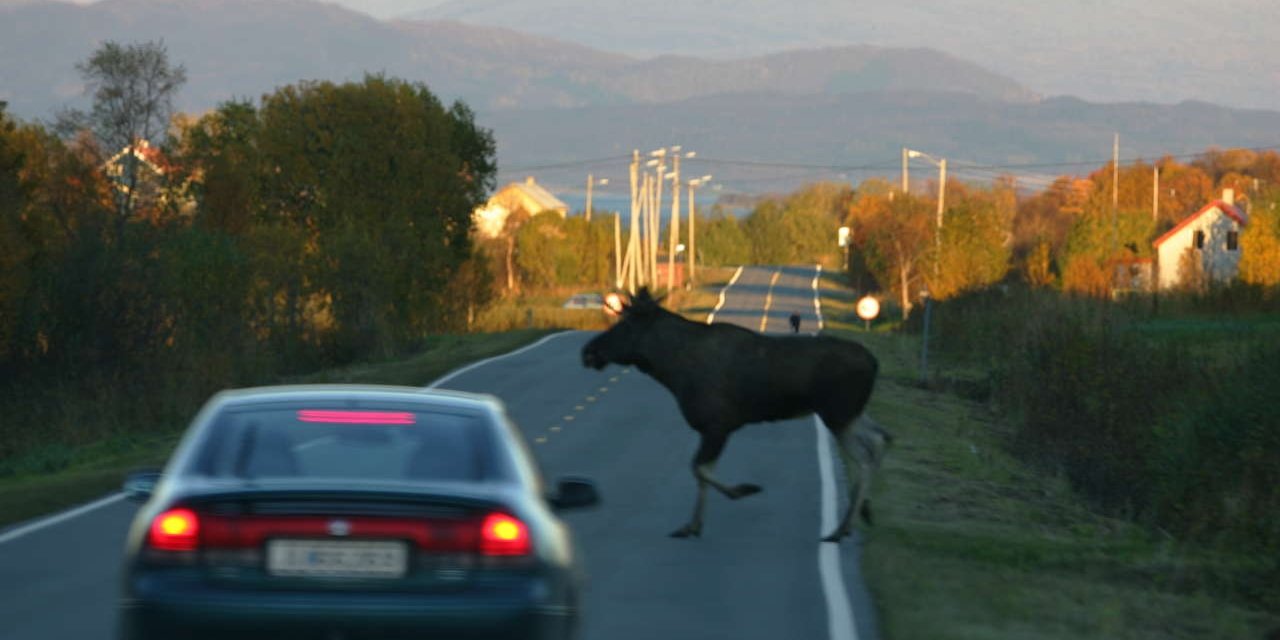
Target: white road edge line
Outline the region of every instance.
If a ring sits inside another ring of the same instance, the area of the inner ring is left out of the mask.
[[[708,316],[706,323],[712,324],[715,316],[725,303],[725,298],[727,290],[734,284],[743,272],[743,266],[739,266],[730,280],[721,290],[719,296],[719,300],[716,306]]]
[[[42,529],[55,525],[93,510],[113,504],[125,498],[125,494],[121,492],[110,495],[90,503],[25,524],[0,534],[0,545]],[[504,358],[516,355],[535,348],[553,339],[567,335],[573,332],[562,332],[549,335],[534,343],[511,352],[476,362],[460,368],[431,383],[425,388],[434,388],[461,374],[488,363]]]
[[[812,282],[812,286],[814,293],[814,304],[815,312],[817,317],[818,331],[824,330],[824,322],[821,307],[820,299],[819,284],[822,272],[822,264],[816,266],[815,276]]]
[[[826,603],[828,623],[828,639],[833,640],[859,640],[841,567],[839,543],[819,542],[818,553],[818,566],[822,588]],[[818,417],[814,416],[817,439],[817,450],[822,498],[819,536],[823,536],[835,527],[836,521],[837,500],[833,473],[833,468],[827,430]]]
[[[0,534],[0,544],[6,543],[42,529],[46,528],[104,506],[108,506],[125,498],[125,494],[120,492],[57,514],[43,518]]]
[[[857,630],[849,601],[849,597],[843,578],[839,543],[820,542],[818,552],[818,567],[828,614],[828,640],[858,640]],[[837,494],[835,488],[833,466],[827,430],[816,414],[814,420],[817,439],[817,450],[822,498],[819,537],[834,529],[837,509]],[[815,311],[818,317],[819,331],[823,326],[820,297],[818,288],[822,267],[818,264],[813,282]]]
[[[532,344],[523,347],[514,351],[484,359],[464,366],[451,372],[424,387],[428,389],[436,388],[454,378],[467,372],[492,362],[517,355],[536,348],[550,341],[574,333],[569,331],[565,331],[549,335]]]

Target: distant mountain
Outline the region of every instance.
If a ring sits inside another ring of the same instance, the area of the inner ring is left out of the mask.
[[[456,20],[471,24],[504,27],[633,55],[652,56],[667,54],[737,57],[781,50],[857,44],[895,47],[927,47],[947,52],[1019,81],[1045,95],[1072,95],[1099,101],[1147,101],[1174,103],[1189,99],[1260,108],[1280,107],[1280,40],[1274,36],[1280,21],[1280,3],[1269,0],[1066,0],[1051,2],[1020,0],[912,0],[908,2],[853,2],[849,0],[648,0],[592,0],[450,0],[411,14],[415,18]]]
[[[672,57],[643,60],[498,28],[473,27],[454,22],[382,22],[340,7],[306,0],[109,0],[88,6],[41,2],[0,9],[0,99],[10,101],[12,111],[28,117],[45,116],[56,106],[81,99],[82,85],[73,67],[105,40],[132,41],[164,38],[172,61],[187,66],[189,81],[179,99],[183,109],[201,111],[233,97],[256,97],[281,85],[306,79],[355,80],[368,70],[424,82],[445,99],[462,98],[478,109],[561,107],[672,101],[724,92],[761,91],[820,93],[931,88],[993,95],[1005,99],[1030,99],[1033,94],[1013,81],[934,50],[857,47],[794,52],[733,61]]]
[[[164,38],[173,62],[186,65],[189,81],[178,98],[180,109],[199,113],[231,98],[254,98],[300,80],[356,80],[369,71],[425,83],[443,100],[463,99],[477,111],[481,125],[495,130],[503,178],[535,173],[541,182],[573,188],[592,170],[621,177],[630,151],[677,143],[700,152],[689,171],[711,174],[741,192],[786,189],[807,180],[896,174],[901,147],[908,146],[951,159],[953,176],[990,179],[992,172],[964,167],[965,162],[999,164],[1085,162],[1042,169],[1045,174],[1086,172],[1108,157],[1113,131],[1122,133],[1122,157],[1198,152],[1209,146],[1259,146],[1280,144],[1280,114],[1186,102],[1171,106],[1146,103],[1096,104],[1072,98],[1043,99],[1012,79],[934,49],[841,45],[732,59],[673,56],[638,58],[497,27],[480,27],[453,21],[381,21],[336,5],[303,0],[109,0],[85,6],[39,0],[0,0],[0,96],[20,118],[48,118],[58,106],[86,104],[74,66],[109,38],[123,43]],[[515,10],[506,0],[469,0],[438,8],[468,19],[487,11]],[[729,35],[734,20],[755,21],[756,0],[741,0],[746,15],[726,13],[726,23],[714,26]],[[761,11],[777,18],[778,33],[787,33],[786,3],[774,3]],[[639,23],[615,35],[621,42],[641,31]],[[727,12],[726,0],[709,0],[703,4]],[[570,33],[581,24],[567,19],[560,29]],[[584,163],[583,158],[604,158],[608,163]],[[607,10],[616,0],[599,0]],[[528,0],[540,6],[553,0]]]
[[[856,184],[869,177],[899,178],[901,149],[906,146],[948,159],[951,178],[987,183],[1002,172],[1023,177],[1022,186],[1039,189],[1059,175],[1085,175],[1109,162],[1114,133],[1121,133],[1121,161],[1170,155],[1189,156],[1210,148],[1280,146],[1280,112],[1231,109],[1194,101],[1169,106],[1146,103],[1096,104],[1072,98],[1054,98],[1035,103],[1005,102],[965,93],[879,92],[836,96],[801,96],[778,94],[721,95],[659,105],[506,111],[482,114],[484,122],[496,132],[502,182],[533,174],[558,193],[581,191],[586,174],[613,179],[605,192],[626,192],[626,167],[633,148],[643,153],[660,145],[679,144],[698,155],[685,163],[686,175],[713,174],[729,193],[785,192],[812,180],[842,180]],[[938,171],[923,160],[913,162],[912,175],[923,180],[935,179]]]

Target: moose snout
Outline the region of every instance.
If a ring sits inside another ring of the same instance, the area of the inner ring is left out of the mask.
[[[605,360],[597,350],[590,345],[586,345],[582,350],[581,354],[584,367],[599,370],[603,369],[607,364]]]

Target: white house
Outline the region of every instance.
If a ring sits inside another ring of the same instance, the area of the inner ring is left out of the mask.
[[[1222,199],[1213,201],[1183,220],[1153,242],[1157,255],[1158,286],[1161,290],[1183,285],[1187,277],[1203,278],[1204,282],[1225,282],[1237,277],[1240,254],[1239,234],[1248,221],[1246,214],[1234,205],[1234,190],[1224,189]]]
[[[486,204],[473,212],[473,220],[477,231],[482,237],[493,238],[501,234],[505,226],[507,218],[513,213],[521,211],[530,216],[546,211],[556,211],[563,217],[568,213],[568,206],[536,182],[533,177],[527,177],[523,183],[517,182],[510,183],[492,196]]]

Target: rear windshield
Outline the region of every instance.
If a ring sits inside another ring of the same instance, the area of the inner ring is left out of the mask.
[[[310,405],[305,407],[272,405],[270,407],[228,410],[215,419],[196,455],[192,472],[198,475],[219,478],[264,479],[310,478],[428,481],[484,481],[499,475],[490,435],[482,415],[428,412],[399,409],[355,409]]]

